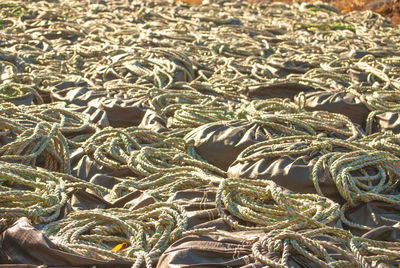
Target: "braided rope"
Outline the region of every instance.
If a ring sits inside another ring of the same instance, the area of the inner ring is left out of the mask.
[[[254,244],[252,248],[254,256],[261,262],[274,267],[287,267],[287,263],[284,259],[288,258],[287,254],[292,255],[299,254],[305,257],[309,261],[322,267],[373,267],[372,263],[379,260],[388,261],[398,259],[400,243],[396,242],[392,242],[378,241],[354,236],[349,232],[342,229],[327,227],[312,230],[308,229],[304,229],[300,231],[296,231],[285,229],[269,231],[264,237]],[[268,252],[278,252],[282,254],[281,261],[277,262],[269,258],[261,252],[266,250]]]
[[[125,180],[115,185],[109,195],[110,200],[115,200],[130,192],[137,190],[145,191],[148,194],[159,200],[166,202],[172,196],[177,192],[188,189],[216,191],[216,185],[222,178],[206,172],[201,168],[193,166],[182,167],[178,166],[179,167],[174,167],[152,174],[141,179],[131,177],[125,178]]]
[[[9,103],[0,103],[0,116],[6,117],[9,120],[15,120],[26,126],[32,127],[42,122],[46,122],[50,124],[58,124],[60,133],[64,135],[69,145],[73,147],[79,147],[82,141],[89,137],[99,129],[89,121],[89,116],[75,111],[71,108],[67,108],[61,103],[44,104],[32,106],[16,106]]]
[[[400,136],[399,134],[395,135],[391,133],[374,133],[376,134],[369,135],[365,137],[362,141],[366,142],[372,147],[376,149],[392,153],[393,154],[398,157],[400,157]]]
[[[145,1],[90,1],[86,0],[30,1],[15,0],[11,3],[1,3],[0,40],[0,129],[1,138],[0,159],[24,164],[1,164],[0,208],[5,209],[0,224],[3,228],[21,216],[27,216],[36,223],[50,223],[44,230],[63,250],[102,260],[130,260],[135,267],[154,265],[158,257],[173,241],[185,235],[207,233],[211,230],[187,230],[185,210],[168,201],[176,191],[187,189],[218,192],[217,205],[221,215],[233,228],[270,230],[266,238],[256,243],[253,248],[254,256],[263,263],[275,267],[288,267],[293,252],[322,267],[372,267],[374,262],[398,260],[399,244],[358,238],[343,230],[325,227],[340,216],[343,224],[369,230],[367,226],[357,225],[344,218],[345,212],[357,204],[374,200],[398,204],[398,199],[392,191],[398,184],[399,147],[398,135],[379,133],[364,137],[363,132],[344,116],[325,112],[306,113],[304,93],[300,93],[298,106],[287,100],[270,99],[249,101],[242,94],[248,88],[290,82],[318,90],[350,92],[371,111],[367,121],[366,133],[371,135],[375,116],[381,111],[399,112],[400,62],[398,55],[399,29],[390,25],[381,15],[370,11],[341,14],[335,9],[324,4],[292,4],[265,2],[252,5],[239,1],[212,0],[209,4],[194,6],[159,0]],[[317,162],[312,173],[317,190],[319,176],[327,176],[335,182],[346,203],[341,207],[322,196],[287,193],[271,182],[227,179],[224,172],[210,165],[196,154],[192,141],[182,139],[188,132],[223,120],[224,124],[237,119],[251,121],[271,129],[269,140],[249,147],[239,155],[238,162],[285,156],[315,157]],[[10,102],[32,93],[36,104],[50,101],[52,93],[58,90],[67,92],[79,86],[91,93],[119,94],[145,108],[152,108],[167,119],[169,129],[162,134],[136,128],[100,130],[89,122],[88,117],[65,105],[57,104],[14,106]],[[120,209],[76,211],[59,221],[54,222],[73,190],[88,189],[113,201],[134,190],[144,191],[157,199],[158,203],[139,210]],[[70,176],[69,152],[80,147],[99,164],[112,169],[129,168],[136,177],[125,177],[110,191]],[[265,249],[282,253],[280,261],[274,261],[261,254]],[[27,165],[40,166],[60,173],[34,170]],[[113,246],[126,242],[127,248],[112,252]],[[332,243],[316,238],[321,235],[331,237]],[[331,250],[339,254],[340,259],[331,255]],[[285,229],[271,230],[270,225]],[[307,226],[318,229],[306,231]]]
[[[55,220],[60,216],[61,210],[66,204],[69,198],[68,195],[78,189],[90,189],[101,196],[106,194],[108,190],[100,186],[94,185],[73,177],[67,174],[50,172],[44,170],[32,168],[24,165],[0,162],[0,175],[1,179],[0,188],[0,212],[1,218],[6,220],[8,224],[12,224],[16,220],[21,217],[27,217],[35,223],[47,223]]]
[[[70,174],[71,172],[69,147],[66,139],[60,132],[58,123],[50,124],[46,122],[40,122],[33,128],[24,127],[19,125],[7,118],[0,116],[0,119],[5,126],[7,130],[16,130],[18,135],[15,141],[13,141],[5,145],[0,148],[0,160],[7,161],[18,162],[27,165],[34,166],[38,165],[50,170],[64,172]]]
[[[140,267],[140,264],[144,264],[148,267],[152,267],[152,263],[156,260],[169,245],[181,237],[198,232],[203,233],[214,229],[187,230],[187,216],[185,210],[179,206],[171,203],[158,202],[136,210],[131,210],[119,208],[113,209],[96,209],[88,211],[77,211],[73,212],[63,219],[46,225],[41,229],[50,239],[62,249],[82,256],[86,256],[101,260],[117,259],[128,260],[134,262],[134,267]],[[114,246],[121,243],[125,243],[126,247],[123,250],[113,251]]]
[[[318,178],[324,173],[328,174],[336,184],[338,190],[342,197],[347,201],[350,206],[356,206],[361,201],[368,203],[368,202],[376,200],[394,204],[398,204],[400,200],[396,195],[390,194],[397,184],[397,179],[400,174],[400,159],[387,152],[370,150],[371,151],[359,150],[349,152],[334,152],[325,154],[319,158],[313,167],[312,177],[317,192],[322,195],[321,189],[318,184]],[[374,169],[374,171],[369,171],[369,169]]]
[[[320,227],[335,221],[339,215],[339,205],[328,199],[317,195],[309,194],[295,194],[286,192],[272,181],[264,180],[226,179],[221,181],[217,194],[216,201],[216,205],[222,218],[235,230],[254,230],[259,229],[267,231],[278,229],[286,229],[295,230],[310,226]],[[246,222],[255,223],[254,227],[242,224],[231,216],[226,214],[225,208],[234,216]]]

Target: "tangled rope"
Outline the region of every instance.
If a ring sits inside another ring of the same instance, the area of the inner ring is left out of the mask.
[[[18,97],[21,97],[30,93],[33,89],[32,89],[28,87],[24,87],[18,84],[6,83],[5,83],[0,86],[0,98],[6,99]]]
[[[235,117],[233,112],[227,111],[227,107],[221,105],[219,106],[213,107],[212,103],[202,103],[198,105],[182,105],[181,108],[177,109],[172,117],[169,117],[167,127],[174,128],[187,129],[187,132],[197,127],[208,123],[234,119]]]
[[[256,161],[259,159],[265,159],[271,157],[302,155],[313,157],[315,151],[319,151],[321,156],[329,152],[333,151],[335,146],[347,151],[356,150],[363,148],[367,149],[371,147],[354,142],[344,141],[339,139],[320,137],[305,135],[298,136],[291,136],[273,139],[258,143],[248,147],[239,154],[235,162],[241,163],[249,161]]]
[[[200,168],[205,171],[216,174],[225,176],[226,172],[204,161],[199,160],[195,158],[184,152],[174,149],[169,149],[149,147],[144,147],[139,150],[132,153],[128,163],[129,168],[136,174],[140,176],[148,176],[155,173],[162,172],[167,172],[172,169],[184,166]]]
[[[240,163],[275,157],[302,155],[317,158],[311,169],[311,176],[316,192],[321,196],[325,196],[320,188],[319,183],[320,179],[325,177],[334,182],[340,195],[346,202],[341,209],[341,218],[347,225],[363,229],[369,230],[370,228],[351,222],[344,217],[345,212],[350,208],[356,206],[362,202],[380,201],[392,204],[399,204],[399,200],[394,188],[398,186],[398,178],[400,174],[400,158],[386,151],[378,151],[367,145],[356,142],[346,142],[338,139],[326,138],[321,138],[309,136],[293,136],[269,140],[249,147],[243,151],[237,158],[235,163]]]
[[[177,166],[179,167],[173,167],[150,175],[142,179],[138,179],[131,177],[127,177],[121,182],[115,185],[109,195],[110,200],[115,200],[133,191],[138,190],[144,191],[157,199],[165,202],[177,192],[188,189],[203,190],[216,190],[216,185],[220,182],[222,178],[212,174],[199,167],[191,166],[183,167]]]
[[[68,173],[71,174],[70,155],[67,139],[61,134],[58,123],[50,124],[46,122],[40,122],[34,127],[26,127],[10,119],[0,115],[0,119],[3,131],[8,132],[14,132],[17,136],[15,140],[5,145],[0,148],[0,160],[15,162],[31,166],[40,166],[50,170]]]
[[[392,260],[396,260],[400,257],[399,253],[400,243],[394,242],[378,241],[354,236],[349,232],[342,229],[327,227],[312,230],[306,229],[300,231],[296,231],[285,229],[277,230],[273,230],[268,233],[264,237],[254,244],[252,248],[253,254],[258,260],[272,267],[288,267],[288,261],[291,255],[302,255],[309,261],[321,267],[373,267],[373,263],[380,261],[389,262]],[[262,253],[263,249],[269,252],[276,252],[281,253],[281,259],[279,262],[270,258]]]
[[[318,194],[323,195],[319,185],[318,180],[324,173],[329,176],[334,181],[341,196],[346,200],[348,205],[354,207],[361,201],[367,203],[376,200],[394,204],[399,204],[400,200],[396,195],[391,194],[398,183],[398,177],[400,174],[400,159],[390,153],[384,151],[366,150],[357,150],[350,152],[332,152],[321,156],[313,166],[312,177],[314,184]],[[369,170],[374,168],[374,171]]]
[[[341,138],[342,137],[349,141],[357,139],[363,136],[362,131],[350,121],[350,119],[343,115],[320,111],[314,112],[307,112],[284,114],[263,114],[257,117],[250,117],[250,121],[256,122],[258,124],[278,131],[287,135],[303,135],[307,134],[312,135],[316,135],[320,133],[325,133],[330,136]]]
[[[168,137],[150,130],[134,127],[123,130],[110,128],[99,131],[88,139],[82,146],[86,154],[93,155],[95,161],[103,166],[116,170],[124,168],[129,169],[135,174],[139,176],[146,176],[151,174],[160,170],[171,168],[175,165],[192,165],[214,171],[215,172],[224,174],[224,172],[203,161],[194,150],[193,145],[184,141],[183,139],[174,137]]]
[[[100,260],[108,260],[111,258],[117,260],[126,260],[134,262],[133,267],[142,267],[143,263],[146,267],[152,267],[153,262],[162,254],[169,245],[178,239],[187,235],[206,233],[213,230],[213,228],[188,230],[187,225],[188,220],[185,210],[177,205],[170,203],[159,202],[136,210],[130,210],[121,208],[113,209],[98,209],[86,211],[79,211],[73,212],[63,219],[49,224],[43,227],[42,231],[57,245],[64,250],[78,255],[91,257]],[[124,243],[124,247],[120,250],[113,250],[117,245]]]
[[[398,261],[399,244],[355,237],[345,230],[332,227],[340,218],[344,226],[367,230],[371,227],[351,222],[343,215],[360,204],[375,201],[398,205],[399,199],[395,192],[399,177],[399,137],[389,132],[372,134],[376,127],[374,118],[381,112],[399,113],[400,87],[399,30],[378,14],[369,11],[344,14],[325,4],[285,4],[265,1],[252,5],[243,1],[212,0],[200,6],[161,0],[142,1],[130,0],[97,1],[87,0],[32,1],[15,0],[11,3],[0,3],[0,161],[0,227],[7,227],[20,217],[27,216],[35,224],[46,224],[42,229],[62,250],[98,260],[124,260],[134,263],[134,267],[153,266],[169,245],[185,235],[207,233],[214,230],[187,230],[186,200],[174,200],[176,191],[189,190],[216,194],[216,207],[220,215],[234,231],[267,230],[266,237],[254,245],[253,254],[261,263],[275,267],[288,267],[290,256],[301,255],[318,266],[373,267],[374,262]],[[257,143],[241,152],[235,164],[288,156],[314,162],[309,175],[319,195],[291,193],[267,180],[232,179],[222,170],[208,163],[198,155],[188,133],[216,123],[226,125],[239,120],[265,128],[266,141]],[[136,127],[100,129],[81,111],[85,108],[50,101],[78,91],[85,95],[72,101],[84,106],[92,100],[102,107],[110,96],[125,108],[131,106],[157,113],[167,123],[160,133]],[[287,93],[290,97],[297,92],[300,100],[308,92],[324,91],[350,93],[371,111],[364,131],[343,115],[320,111],[308,112],[303,102],[296,104],[290,99],[278,99]],[[137,190],[152,196],[156,202],[138,210],[129,203],[123,208],[76,211],[64,216],[63,209],[75,191],[85,189],[112,203]],[[81,152],[98,165],[113,170],[127,169],[132,175],[115,179],[117,183],[109,189],[71,177],[70,153]],[[322,177],[333,182],[345,203],[341,206],[323,196],[319,184]],[[282,254],[279,261],[270,259],[264,252]],[[26,98],[35,105],[18,106]]]
[[[400,134],[395,135],[391,133],[374,133],[376,134],[369,135],[364,138],[361,142],[366,142],[372,147],[376,149],[392,153],[394,155],[397,157],[400,157]]]
[[[81,143],[97,131],[98,127],[90,122],[89,115],[78,112],[71,108],[65,107],[64,103],[58,103],[46,104],[31,106],[16,106],[10,103],[1,103],[0,115],[12,120],[14,120],[27,127],[33,127],[42,122],[46,122],[50,124],[58,124],[60,133],[62,133],[71,147],[79,147]]]
[[[278,112],[295,113],[302,109],[298,105],[292,102],[288,99],[274,98],[270,98],[265,100],[253,100],[247,104],[243,105],[242,106],[243,111],[239,111],[239,114],[255,116],[260,116],[268,112]]]
[[[0,212],[1,218],[6,220],[2,224],[11,224],[21,217],[27,217],[36,224],[52,222],[58,218],[61,214],[61,210],[66,204],[71,193],[79,189],[89,189],[100,196],[104,196],[108,190],[100,186],[92,184],[69,175],[61,173],[53,173],[45,170],[32,168],[24,165],[0,162],[0,174],[1,178],[0,187]]]
[[[312,194],[297,194],[286,192],[272,181],[266,180],[230,179],[224,179],[220,183],[216,199],[216,205],[222,218],[235,230],[253,230],[260,229],[266,231],[278,229],[284,229],[295,230],[313,226],[320,227],[333,222],[339,217],[339,205],[327,198]],[[231,216],[226,214],[225,208],[234,216],[246,222],[255,223],[254,227],[242,224]]]

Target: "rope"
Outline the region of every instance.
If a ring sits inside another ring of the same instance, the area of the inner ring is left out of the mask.
[[[134,127],[123,130],[110,128],[99,131],[88,139],[82,146],[86,154],[92,155],[95,161],[103,166],[114,170],[123,169],[129,169],[135,174],[139,176],[146,176],[164,169],[166,170],[176,165],[186,165],[204,168],[213,172],[221,174],[225,174],[225,172],[205,162],[197,154],[194,150],[193,144],[187,143],[181,138],[168,137],[149,130]]]
[[[334,152],[325,154],[319,158],[313,167],[312,176],[315,188],[321,196],[322,192],[319,186],[318,179],[323,174],[328,174],[335,183],[340,194],[348,203],[348,205],[354,207],[361,201],[367,203],[376,200],[394,204],[399,204],[400,200],[396,195],[391,194],[397,184],[397,179],[400,174],[400,169],[399,167],[400,159],[387,152],[371,150],[357,150],[350,152]]]
[[[200,168],[208,172],[220,175],[225,175],[226,172],[204,161],[198,160],[183,152],[175,149],[169,149],[148,147],[144,147],[144,148],[132,153],[128,163],[128,167],[136,174],[140,176],[148,176],[155,173],[162,172],[162,171],[166,172],[173,168],[178,167],[186,166]]]
[[[109,195],[110,200],[115,200],[127,194],[136,190],[140,190],[145,192],[160,201],[167,202],[176,192],[191,189],[198,191],[216,191],[216,185],[223,179],[208,172],[201,168],[193,166],[189,166],[183,167],[179,166],[177,167],[173,167],[147,176],[142,179],[138,179],[133,177],[129,177],[114,186]]]
[[[357,150],[361,148],[368,148],[370,147],[354,142],[345,141],[338,139],[304,135],[298,136],[291,136],[273,139],[258,143],[248,147],[239,154],[235,162],[236,163],[241,163],[251,161],[256,161],[260,159],[265,159],[275,157],[303,155],[312,157],[315,151],[320,152],[319,155],[321,156],[334,150],[336,151],[340,149],[343,150]],[[338,147],[336,150],[335,146]]]
[[[189,234],[220,234],[213,229],[187,230],[186,200],[174,200],[177,191],[191,190],[216,193],[215,203],[220,215],[234,231],[264,230],[266,237],[253,244],[253,256],[264,264],[274,267],[288,267],[292,256],[299,255],[320,267],[373,267],[377,261],[387,262],[398,260],[399,244],[356,237],[342,229],[330,227],[340,218],[344,226],[367,230],[371,228],[346,220],[345,213],[359,204],[374,201],[398,204],[398,196],[394,194],[399,178],[399,136],[388,132],[372,134],[375,116],[382,112],[399,112],[400,68],[399,51],[400,31],[379,14],[368,11],[343,14],[324,4],[285,4],[264,1],[253,5],[240,1],[213,0],[201,5],[189,5],[161,0],[143,1],[91,1],[87,0],[29,1],[17,0],[0,4],[0,138],[0,227],[7,227],[20,217],[26,216],[41,227],[46,235],[64,251],[100,260],[129,261],[136,267],[152,267],[170,244]],[[290,193],[268,180],[230,179],[224,171],[208,163],[197,154],[188,132],[199,131],[216,123],[228,125],[237,120],[257,124],[265,129],[266,141],[250,146],[240,153],[235,164],[287,156],[316,161],[310,176],[319,195]],[[101,129],[90,122],[89,116],[79,112],[84,108],[62,103],[48,103],[59,90],[66,94],[76,89],[86,93],[80,98],[99,101],[97,93],[122,99],[121,106],[133,105],[154,110],[167,121],[167,129],[162,134],[137,127]],[[325,91],[351,93],[371,111],[366,123],[365,132],[343,115],[321,111],[307,112],[305,95],[311,91]],[[152,196],[156,202],[141,209],[132,207],[75,211],[65,215],[61,212],[75,191],[86,189],[111,202],[137,190]],[[79,148],[97,164],[113,170],[128,169],[132,176],[123,177],[111,190],[71,177],[70,154]],[[257,101],[246,97],[247,89],[277,86],[282,83],[306,91],[298,94],[298,105],[287,99],[270,98]],[[345,203],[340,206],[322,195],[319,185],[322,176],[333,181]],[[16,106],[11,103],[33,94],[34,105]],[[280,260],[269,259],[263,252],[280,253]]]
[[[367,143],[372,147],[376,149],[392,153],[394,155],[397,157],[400,157],[400,135],[398,134],[394,135],[394,134],[389,132],[387,133],[377,133],[366,136],[362,141]]]
[[[69,147],[66,139],[60,132],[58,123],[52,124],[45,122],[36,123],[38,124],[34,127],[25,127],[7,118],[0,115],[0,121],[3,126],[3,131],[10,132],[14,132],[17,136],[15,140],[5,145],[0,148],[0,160],[5,161],[17,162],[23,164],[31,166],[40,166],[50,170],[64,172],[70,174],[71,172]]]
[[[294,136],[275,139],[259,143],[249,147],[240,153],[233,165],[245,162],[284,156],[298,156],[300,155],[317,158],[311,170],[311,178],[314,184],[316,192],[321,196],[325,196],[319,186],[320,177],[327,177],[332,180],[335,184],[339,193],[346,203],[341,209],[341,219],[348,225],[363,229],[371,229],[349,221],[344,217],[344,213],[351,207],[355,207],[362,202],[380,201],[392,204],[398,204],[399,202],[397,195],[393,193],[395,188],[398,184],[397,178],[400,174],[399,164],[400,159],[388,152],[375,150],[371,147],[354,142],[352,143],[330,138],[320,138],[308,136]]]
[[[287,259],[291,256],[301,255],[311,262],[321,267],[373,267],[373,263],[380,260],[385,261],[397,260],[399,257],[399,251],[400,243],[394,242],[378,241],[354,236],[349,232],[342,229],[327,227],[323,227],[318,229],[304,229],[300,231],[296,231],[285,229],[269,231],[262,239],[253,244],[252,251],[256,259],[272,267],[288,267]],[[281,253],[281,260],[278,262],[269,258],[264,252],[271,252]]]
[[[270,112],[278,112],[295,113],[301,110],[296,104],[290,101],[290,99],[271,98],[264,100],[253,100],[247,104],[242,105],[243,111],[238,112],[241,114],[242,113],[245,115],[260,116],[263,114]]]
[[[182,207],[169,203],[160,202],[135,210],[131,210],[119,208],[111,209],[98,209],[83,211],[76,211],[71,213],[64,219],[48,224],[41,229],[55,244],[65,251],[87,257],[89,257],[99,260],[110,260],[108,259],[132,261],[134,263],[133,267],[140,267],[142,263],[147,267],[152,267],[152,265],[168,246],[178,239],[187,235],[206,233],[213,230],[213,228],[193,230],[187,229],[188,219],[185,211]],[[118,250],[112,250],[115,246],[125,242],[125,248]]]
[[[36,169],[23,165],[0,162],[0,204],[0,216],[9,225],[21,217],[27,217],[35,224],[52,222],[58,218],[61,214],[63,207],[67,204],[70,194],[79,189],[89,189],[100,196],[104,196],[108,191],[107,189],[81,180],[66,174],[50,172],[42,169]]]
[[[1,103],[0,105],[1,109],[0,114],[1,115],[21,123],[26,126],[33,126],[42,122],[46,122],[52,124],[58,124],[60,133],[64,135],[68,143],[72,147],[80,147],[81,142],[85,140],[98,130],[98,127],[90,122],[88,115],[76,111],[72,108],[67,107],[62,103],[45,104],[32,106],[16,106],[6,103]]]
[[[330,136],[334,137],[343,138],[350,141],[357,139],[363,136],[362,131],[344,115],[331,113],[322,111],[318,111],[314,112],[307,112],[284,114],[263,114],[258,117],[250,117],[250,121],[256,122],[257,124],[271,128],[288,135],[316,135],[320,133],[325,133]]]
[[[261,230],[268,231],[278,229],[284,229],[295,230],[310,226],[320,227],[333,222],[339,217],[339,205],[327,198],[311,194],[297,194],[286,192],[272,181],[266,180],[224,179],[220,183],[216,199],[216,205],[221,216],[234,230]],[[255,224],[255,226],[244,225],[230,215],[227,215],[224,209],[228,210],[234,216],[246,222]]]

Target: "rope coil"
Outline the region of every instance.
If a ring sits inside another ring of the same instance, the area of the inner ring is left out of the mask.
[[[13,222],[21,217],[27,217],[36,224],[52,222],[58,218],[61,214],[61,210],[67,203],[70,194],[78,189],[88,189],[97,194],[103,196],[109,191],[101,186],[95,185],[63,173],[55,173],[40,169],[36,169],[23,165],[0,162],[0,204],[0,215],[8,224],[12,224]]]
[[[264,180],[224,179],[220,183],[216,199],[216,205],[222,218],[235,230],[261,230],[268,231],[278,229],[284,229],[295,230],[313,226],[320,227],[334,222],[339,216],[339,205],[327,198],[312,194],[295,194],[286,192],[272,181]],[[227,215],[224,209],[226,209],[234,216],[244,221],[256,224],[254,227],[242,224],[231,216]]]

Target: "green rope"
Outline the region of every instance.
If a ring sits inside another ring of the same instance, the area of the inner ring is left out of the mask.
[[[42,122],[46,122],[52,124],[58,124],[60,133],[61,133],[66,137],[68,144],[72,147],[79,147],[81,143],[97,131],[98,127],[90,122],[88,115],[75,111],[74,108],[65,107],[65,104],[61,103],[44,104],[32,106],[15,106],[11,104],[4,103],[0,104],[0,115],[16,121],[28,126],[33,126]]]
[[[70,174],[71,172],[69,147],[66,138],[61,134],[58,123],[50,124],[44,121],[39,123],[34,127],[25,127],[16,123],[11,120],[0,115],[0,121],[3,126],[4,131],[15,131],[17,135],[16,139],[0,148],[0,160],[15,162],[31,166],[40,166],[53,171],[64,172]]]
[[[400,157],[400,134],[394,134],[389,132],[387,133],[377,133],[366,136],[361,142],[365,142],[369,144],[369,146],[370,146],[376,149],[384,151],[389,152],[398,157]]]
[[[34,1],[15,0],[11,3],[0,3],[0,135],[1,141],[0,160],[21,164],[0,163],[0,227],[7,227],[24,215],[36,224],[49,223],[42,229],[62,250],[98,260],[126,260],[133,263],[133,267],[152,266],[171,243],[189,234],[210,233],[213,229],[187,230],[186,201],[174,199],[177,191],[191,190],[216,193],[216,206],[222,218],[235,230],[265,230],[267,235],[253,245],[253,256],[264,264],[274,267],[288,267],[292,254],[299,255],[321,267],[372,267],[376,261],[388,262],[398,260],[399,244],[354,237],[343,229],[327,227],[340,218],[344,226],[370,231],[370,227],[351,222],[344,217],[345,213],[359,204],[375,201],[398,204],[398,196],[394,194],[399,178],[399,136],[391,133],[374,133],[375,117],[382,112],[399,112],[400,69],[399,50],[399,30],[378,14],[370,11],[341,14],[325,4],[285,4],[264,1],[253,5],[240,1],[215,0],[196,6],[159,0],[145,1],[90,1],[86,0]],[[310,174],[319,195],[290,193],[270,181],[226,178],[227,173],[208,163],[197,154],[190,134],[215,124],[228,125],[239,120],[265,128],[266,141],[255,144],[241,152],[235,163],[242,163],[286,156],[316,160]],[[83,90],[82,101],[90,100],[100,93],[107,98],[122,99],[121,106],[138,105],[144,109],[153,109],[167,121],[167,129],[162,134],[137,127],[101,129],[90,122],[89,116],[79,112],[84,108],[60,103],[47,104],[59,90],[67,94],[74,89]],[[365,133],[345,116],[321,111],[307,112],[305,95],[312,90],[351,93],[372,112],[367,119]],[[137,190],[152,196],[157,202],[141,209],[133,209],[132,203],[121,209],[74,211],[57,221],[74,191],[85,189],[111,202]],[[131,176],[123,177],[111,190],[71,177],[70,154],[79,148],[98,165],[114,170],[131,170]],[[270,98],[257,101],[246,97],[247,89],[283,84],[301,86],[306,93],[298,93],[298,105],[287,99]],[[323,196],[318,186],[321,176],[332,180],[345,201],[341,207]],[[11,103],[22,100],[28,93],[33,95],[35,105],[16,106]],[[264,251],[281,254],[279,262],[266,257]],[[124,242],[127,248],[111,250]],[[30,166],[37,166],[49,170],[34,169]]]
[[[378,241],[354,236],[349,232],[342,229],[327,227],[323,227],[318,229],[304,229],[300,231],[296,231],[285,229],[271,231],[253,245],[252,250],[256,259],[272,267],[288,267],[288,258],[292,255],[300,255],[304,257],[309,261],[314,263],[321,267],[373,267],[374,261],[387,261],[396,260],[400,257],[399,253],[400,243],[394,242]],[[262,253],[266,251],[270,253],[280,253],[281,257],[280,261],[273,260]]]
[[[55,244],[65,251],[87,257],[103,260],[115,259],[116,260],[126,260],[134,262],[134,267],[139,266],[141,262],[147,267],[152,267],[152,265],[168,246],[178,239],[187,235],[211,232],[213,228],[193,230],[187,229],[188,219],[185,210],[180,206],[169,203],[158,202],[136,210],[130,210],[121,208],[109,209],[98,209],[83,211],[75,211],[70,214],[64,219],[50,223],[41,229]],[[126,247],[121,250],[112,250],[117,244],[125,243]]]
[[[329,199],[313,194],[297,194],[286,192],[272,181],[266,180],[226,179],[221,181],[217,194],[216,201],[216,205],[222,218],[235,230],[254,230],[258,229],[268,231],[278,229],[286,229],[295,230],[310,226],[321,227],[335,221],[339,215],[339,205]],[[255,224],[255,226],[244,225],[234,218],[226,213],[223,209],[227,209],[234,216],[246,222]]]
[[[0,162],[0,212],[1,218],[6,220],[7,224],[11,224],[21,217],[27,217],[36,224],[51,222],[57,219],[60,215],[62,209],[67,203],[70,194],[79,189],[89,189],[100,196],[104,196],[108,190],[100,186],[95,185],[66,174],[50,172],[40,169],[36,169],[23,165]]]
[[[176,192],[191,189],[199,191],[216,191],[216,186],[222,179],[222,178],[212,174],[199,167],[191,166],[184,167],[178,166],[179,167],[174,167],[152,174],[141,179],[130,177],[125,178],[123,181],[115,185],[111,191],[108,198],[111,200],[115,200],[133,191],[139,190],[143,191],[157,199],[165,202],[169,200]]]

